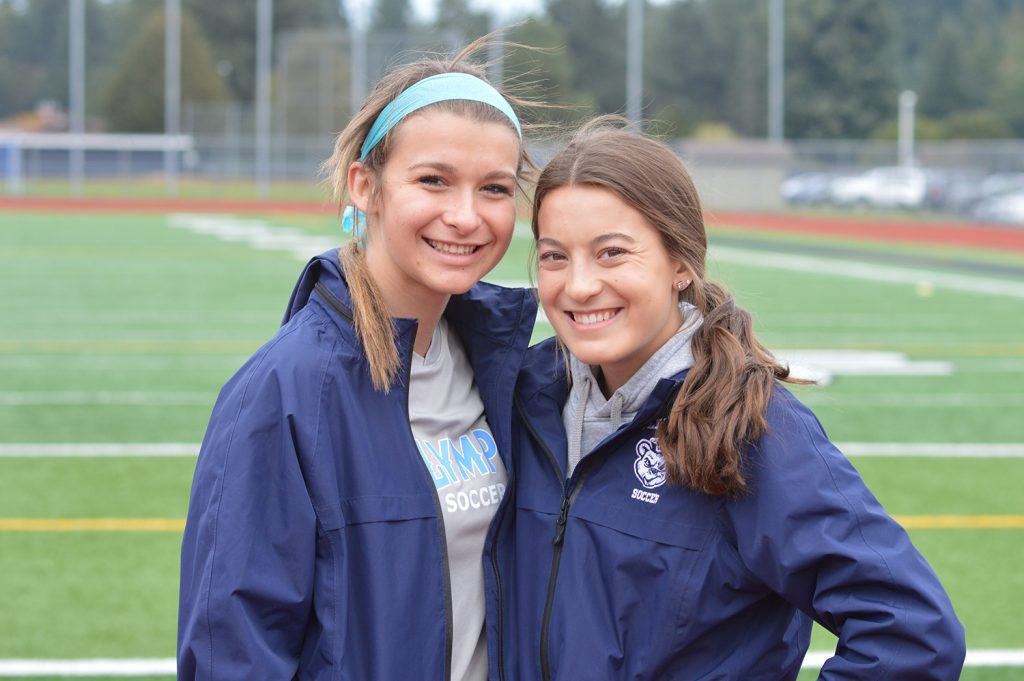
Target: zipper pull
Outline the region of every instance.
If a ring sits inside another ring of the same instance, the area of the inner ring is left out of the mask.
[[[567,522],[567,517],[570,505],[570,499],[568,493],[563,500],[558,518],[556,522],[556,532],[552,542],[554,546],[560,546],[563,542],[565,530]]]

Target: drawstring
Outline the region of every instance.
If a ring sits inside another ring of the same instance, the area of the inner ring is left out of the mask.
[[[589,375],[583,378],[581,389],[583,394],[576,400],[577,408],[573,425],[573,430],[570,434],[570,439],[568,456],[567,477],[571,476],[575,468],[581,459],[582,437],[584,425],[586,407],[589,401],[589,395],[591,384],[591,379]]]
[[[582,457],[582,438],[585,421],[585,415],[593,380],[591,376],[587,375],[582,378],[581,393],[575,398],[576,406],[572,430],[569,434],[569,446],[567,468],[567,477],[571,476]],[[624,396],[619,392],[615,392],[609,401],[612,430],[618,430],[622,424],[622,411],[624,403]]]
[[[610,406],[611,412],[610,416],[612,428],[613,431],[617,431],[622,424],[622,409],[624,401],[623,395],[619,392],[615,392],[612,396],[610,402]]]

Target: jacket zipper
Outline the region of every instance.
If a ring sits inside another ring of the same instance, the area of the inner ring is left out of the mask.
[[[429,483],[432,497],[437,515],[439,530],[440,549],[442,558],[446,624],[445,639],[444,673],[443,678],[447,681],[451,681],[451,662],[453,647],[453,612],[450,567],[443,511],[436,492],[436,488],[428,470],[421,460],[418,460],[419,466]],[[409,382],[411,375],[412,350],[411,347],[404,366],[405,414],[406,422],[409,426],[409,433],[415,451],[415,437],[412,432],[409,405]]]
[[[548,446],[540,437],[527,418],[521,403],[517,397],[516,405],[523,422],[536,442],[541,446],[563,488],[563,498],[556,524],[555,532],[552,542],[554,547],[545,606],[542,621],[540,640],[540,662],[543,681],[550,681],[551,675],[549,653],[549,638],[552,609],[560,563],[564,544],[564,539],[569,511],[579,494],[588,473],[585,459],[577,465],[578,478],[573,488],[569,488],[555,457]]]
[[[497,630],[498,634],[497,645],[498,675],[500,681],[505,681],[504,658],[504,645],[502,589],[500,571],[498,560],[498,551],[499,537],[504,516],[508,512],[506,503],[504,508],[500,507],[498,511],[499,515],[494,529],[491,550],[491,562],[495,578],[495,584],[497,595]],[[512,486],[515,484],[510,472],[510,484],[506,491],[506,498],[510,500],[514,498]]]

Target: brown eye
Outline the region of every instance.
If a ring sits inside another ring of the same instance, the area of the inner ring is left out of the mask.
[[[513,195],[513,191],[508,187],[504,185],[498,184],[490,184],[484,187],[484,191],[494,194],[510,196]]]

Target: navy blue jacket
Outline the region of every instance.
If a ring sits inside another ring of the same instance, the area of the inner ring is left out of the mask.
[[[843,455],[828,440],[818,420],[783,387],[777,387],[767,410],[768,432],[744,454],[749,492],[731,501],[667,483],[654,436],[655,423],[666,414],[686,372],[660,382],[635,419],[601,442],[566,480],[566,438],[560,413],[568,393],[564,365],[550,341],[530,349],[516,393],[518,417],[513,476],[487,546],[487,576],[501,597],[491,604],[491,678],[509,681],[701,680],[772,681],[796,678],[809,641],[812,619],[839,636],[837,651],[821,670],[821,679],[872,680],[958,679],[965,654],[964,632],[937,577],[898,524],[890,518]]]
[[[452,630],[445,534],[435,487],[414,442],[408,421],[406,384],[416,326],[415,320],[397,320],[397,338],[405,371],[388,394],[373,389],[368,366],[352,324],[351,303],[334,250],[310,261],[295,289],[282,328],[230,380],[219,394],[197,463],[182,550],[178,645],[178,679],[386,681],[449,680]],[[530,292],[480,284],[463,296],[453,296],[444,314],[465,345],[500,454],[511,452],[512,390],[532,329],[537,304]]]

